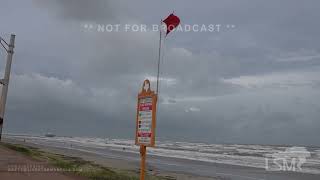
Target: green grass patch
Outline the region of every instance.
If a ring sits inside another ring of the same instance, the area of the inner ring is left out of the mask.
[[[40,153],[36,148],[23,146],[22,145],[14,144],[4,143],[2,143],[0,144],[10,149],[21,153],[28,156],[35,157],[40,155]]]
[[[71,172],[78,175],[94,180],[139,180],[139,172],[135,171],[131,171],[127,170],[128,171],[105,167],[94,163],[89,161],[86,161],[78,157],[72,157],[59,154],[56,154],[42,151],[36,148],[27,146],[23,146],[18,144],[0,143],[0,145],[4,146],[8,148],[26,155],[38,160],[45,161],[54,167],[63,169],[64,171]],[[169,177],[164,177],[147,175],[145,180],[175,180],[175,178]]]

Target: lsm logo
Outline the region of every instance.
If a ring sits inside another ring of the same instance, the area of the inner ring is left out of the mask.
[[[265,160],[265,169],[268,171],[302,171],[302,165],[307,162],[307,158],[311,156],[310,152],[304,147],[289,147],[291,148],[287,148],[283,151],[271,154],[267,154]]]

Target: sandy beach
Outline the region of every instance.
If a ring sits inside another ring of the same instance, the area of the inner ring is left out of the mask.
[[[53,170],[55,168],[52,166],[48,165],[48,164],[38,160],[31,158],[13,150],[7,148],[3,146],[0,146],[0,179],[5,180],[44,180],[42,179],[51,180],[57,180],[55,179],[64,180],[78,180],[76,179],[83,180],[87,179],[70,173],[48,172],[39,172],[41,171],[33,172],[28,172],[21,168],[28,166],[31,166],[45,169],[49,169]]]
[[[51,180],[60,179],[62,180],[89,179],[72,173],[60,172],[31,172],[11,171],[10,168],[17,165],[22,168],[24,165],[31,166],[29,165],[36,166],[43,168],[48,168],[54,169],[54,167],[43,162],[24,155],[20,153],[0,145],[0,179],[27,180],[39,180],[46,179]],[[102,158],[93,154],[89,152],[78,151],[76,150],[66,149],[47,147],[26,142],[17,140],[7,139],[3,141],[10,144],[15,144],[22,145],[26,147],[31,147],[40,148],[41,151],[43,151],[55,154],[59,154],[71,157],[79,157],[84,160],[93,162],[103,166],[108,167],[129,171],[134,171],[139,172],[139,164],[136,162],[130,162],[122,160],[111,158]],[[182,173],[166,171],[156,171],[151,166],[148,170],[148,174],[166,178],[171,179],[188,180],[195,179],[199,180],[220,179],[220,178],[207,177],[203,177],[186,173]]]
[[[148,173],[152,175],[159,175],[176,179],[199,179],[203,180],[208,179],[217,179],[240,180],[298,180],[302,179],[311,180],[316,180],[320,178],[320,175],[294,172],[271,172],[260,168],[244,167],[232,165],[213,163],[184,159],[164,157],[149,155],[147,158]],[[11,139],[6,139],[6,142],[23,144],[24,145],[36,147],[48,152],[62,154],[68,156],[74,156],[83,158],[84,160],[91,161],[104,166],[134,171],[139,171],[139,156],[137,153],[127,152],[126,150],[120,151],[115,151],[111,149],[91,148],[79,146],[75,144],[65,144],[58,146],[54,143],[50,144],[44,144],[25,141],[9,138]]]

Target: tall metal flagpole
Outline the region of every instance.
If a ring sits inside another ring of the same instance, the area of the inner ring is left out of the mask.
[[[157,67],[157,78],[156,93],[158,97],[159,86],[159,83],[160,69],[161,51],[162,41],[161,37],[162,39],[161,27],[162,29],[162,21],[161,19],[160,27],[159,32],[160,30],[159,46],[158,62]]]
[[[10,76],[11,67],[13,54],[14,52],[13,53],[15,39],[15,35],[11,33],[10,42],[8,46],[8,51],[6,48],[7,53],[6,64],[5,70],[4,79],[1,80],[1,84],[3,85],[2,90],[1,98],[0,103],[0,140],[1,142],[2,135],[3,121],[5,112],[5,108],[7,96],[8,89]]]
[[[140,145],[141,164],[140,175],[140,180],[145,180],[145,176],[146,158],[146,151],[147,153],[146,146],[144,145]],[[157,79],[156,92],[156,96],[158,100],[159,84],[160,68],[161,52],[161,39],[162,35],[161,30],[162,21],[161,19],[160,27],[160,31],[159,48],[159,54],[157,68]]]
[[[160,26],[160,30],[159,28],[160,33],[159,42],[159,50],[157,68],[157,81],[155,99],[155,103],[152,103],[154,107],[152,107],[153,113],[152,111],[152,116],[154,124],[152,125],[155,130],[155,125],[156,115],[159,109],[158,103],[159,95],[159,90],[160,68],[161,56],[162,36],[162,31],[161,33],[162,27],[162,23],[163,21],[161,19]],[[140,180],[145,180],[145,170],[146,164],[145,166],[146,160],[146,151],[147,153],[146,145],[142,144],[140,144],[140,151],[141,159]],[[176,23],[172,25],[176,26],[180,21],[178,17],[175,17],[175,18]],[[137,115],[137,129],[138,131],[139,116]],[[138,133],[136,133],[136,142],[137,146],[139,143],[137,143],[138,141],[137,137]],[[172,18],[173,14],[172,13],[165,21],[171,16]],[[152,147],[154,147],[154,139],[153,137],[153,142]],[[138,97],[138,102],[139,103],[139,99],[140,93]],[[138,115],[139,113],[139,109],[137,111],[137,113]],[[167,35],[170,31],[169,32],[167,28]],[[154,129],[153,132],[152,131],[154,138]],[[169,25],[166,22],[167,26]],[[138,109],[139,108],[139,104],[138,104]],[[154,100],[151,101],[154,102]]]

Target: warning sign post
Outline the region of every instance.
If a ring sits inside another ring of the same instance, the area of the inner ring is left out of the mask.
[[[137,112],[136,125],[136,133],[135,144],[137,145],[141,145],[149,147],[154,147],[155,145],[155,139],[156,117],[156,109],[157,95],[150,88],[150,84],[149,80],[145,80],[141,91],[138,96]],[[147,85],[147,90],[146,88]]]
[[[136,145],[140,145],[141,163],[141,169],[140,180],[144,180],[145,174],[145,169],[146,151],[146,147],[154,147],[155,145],[155,136],[156,120],[156,116],[157,94],[156,94],[151,90],[150,86],[150,82],[149,80],[145,80],[141,91],[138,95],[137,105],[136,128],[136,132],[135,143]]]

